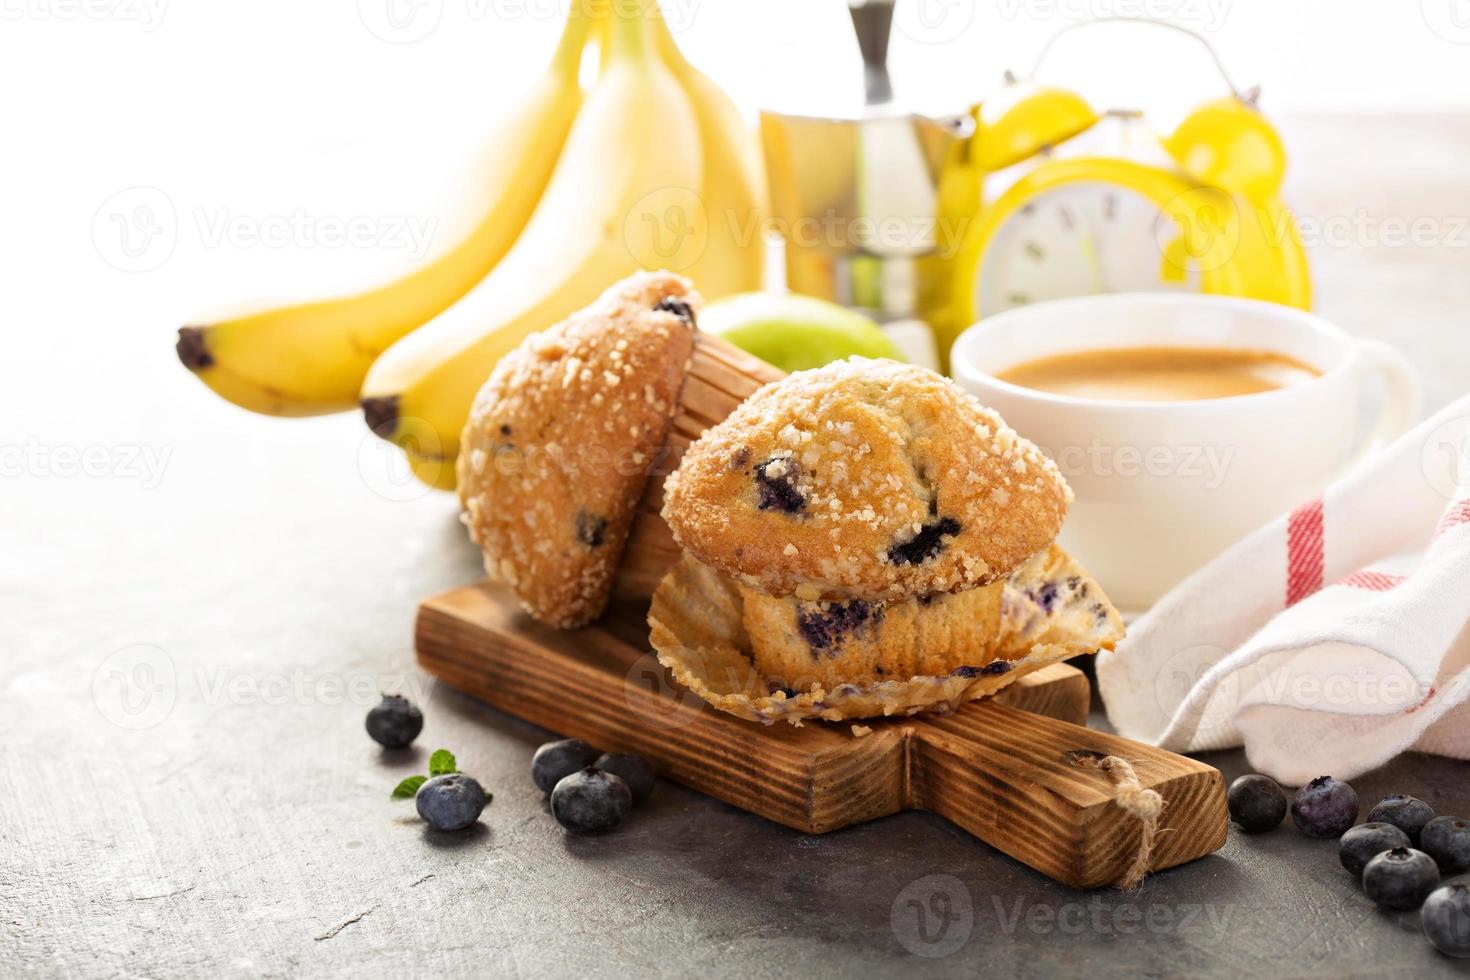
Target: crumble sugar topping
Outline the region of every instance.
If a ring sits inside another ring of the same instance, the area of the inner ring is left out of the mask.
[[[1072,496],[1055,464],[954,383],[930,370],[889,361],[854,358],[768,384],[693,444],[666,485],[665,517],[680,545],[700,559],[774,595],[878,600],[975,588],[1003,576],[1055,537]]]
[[[568,629],[598,616],[604,604],[652,461],[662,458],[670,422],[693,349],[695,313],[702,303],[686,279],[667,273],[640,273],[612,286],[593,305],[530,337],[500,361],[476,399],[465,430],[457,470],[464,522],[484,553],[487,575],[512,587],[526,610],[544,623]]]

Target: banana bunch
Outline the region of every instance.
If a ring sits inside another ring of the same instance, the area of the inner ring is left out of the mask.
[[[361,407],[371,430],[403,448],[416,475],[429,484],[452,490],[459,437],[475,394],[499,359],[532,333],[591,303],[609,284],[641,268],[666,268],[690,276],[710,299],[760,288],[763,268],[763,180],[753,135],[723,92],[682,57],[654,1],[580,0],[573,4],[554,56],[525,99],[489,137],[480,196],[462,209],[476,217],[462,239],[397,281],[354,295],[257,311],[181,328],[177,349],[181,360],[218,394],[246,408],[273,415],[310,415]],[[595,38],[601,53],[597,78],[585,93],[577,80],[584,47]]]

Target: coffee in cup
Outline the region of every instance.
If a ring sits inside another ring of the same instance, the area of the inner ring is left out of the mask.
[[[1318,377],[1321,372],[1288,354],[1266,349],[1178,346],[1147,346],[1106,348],[1059,353],[1032,359],[996,372],[998,379],[1026,388],[1073,397],[1128,401],[1182,401],[1240,396],[1274,390]]]

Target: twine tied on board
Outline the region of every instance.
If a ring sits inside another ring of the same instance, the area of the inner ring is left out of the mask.
[[[1165,801],[1159,793],[1143,786],[1131,764],[1124,758],[1088,750],[1074,750],[1068,754],[1072,765],[1084,768],[1094,768],[1107,774],[1114,782],[1117,790],[1114,802],[1120,808],[1140,821],[1141,829],[1138,849],[1133,861],[1116,882],[1117,887],[1125,891],[1135,889],[1147,874],[1158,828],[1158,823]]]

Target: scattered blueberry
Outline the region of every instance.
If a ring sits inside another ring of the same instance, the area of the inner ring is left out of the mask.
[[[1409,837],[1410,841],[1415,847],[1419,846],[1421,832],[1424,826],[1435,817],[1435,813],[1429,805],[1414,797],[1401,794],[1392,794],[1385,797],[1371,809],[1366,819],[1372,822],[1389,823],[1399,828]]]
[[[1230,817],[1247,833],[1258,833],[1274,829],[1282,822],[1287,810],[1287,801],[1284,793],[1275,781],[1263,775],[1251,774],[1237,778],[1229,788],[1227,796]]]
[[[375,741],[387,748],[403,748],[410,744],[422,730],[424,721],[421,711],[404,697],[396,694],[385,694],[379,704],[370,709],[366,717],[366,730]]]
[[[1430,855],[1445,874],[1455,874],[1470,870],[1470,821],[1460,818],[1448,816],[1439,816],[1426,823],[1421,833],[1421,850]]]
[[[477,781],[465,774],[456,772],[432,777],[423,784],[415,797],[416,807],[420,816],[434,829],[444,831],[459,831],[474,823],[490,800],[489,796]]]
[[[1362,883],[1367,896],[1381,907],[1401,911],[1419,908],[1440,882],[1439,871],[1432,858],[1420,851],[1400,846],[1371,858],[1363,871]]]
[[[1439,951],[1453,957],[1470,958],[1470,884],[1452,884],[1438,888],[1425,899],[1421,914],[1422,925],[1426,935]]]
[[[531,772],[535,786],[549,794],[564,777],[590,766],[598,756],[598,752],[584,741],[577,739],[567,739],[544,744],[537,749],[532,759]]]
[[[1330,776],[1320,776],[1298,789],[1291,806],[1292,819],[1299,830],[1307,836],[1317,838],[1335,838],[1340,836],[1357,821],[1359,805],[1358,796],[1351,786]]]
[[[628,814],[632,805],[632,794],[627,784],[618,776],[589,766],[581,771],[570,774],[557,783],[551,794],[551,809],[555,818],[567,831],[579,834],[611,830]]]
[[[635,804],[642,802],[651,794],[655,786],[655,776],[653,770],[642,757],[631,753],[605,753],[596,760],[595,769],[620,777],[628,787]]]
[[[1343,867],[1360,879],[1368,862],[1381,853],[1398,848],[1407,848],[1411,845],[1408,835],[1400,828],[1385,822],[1368,822],[1349,829],[1342,835],[1338,855]]]

